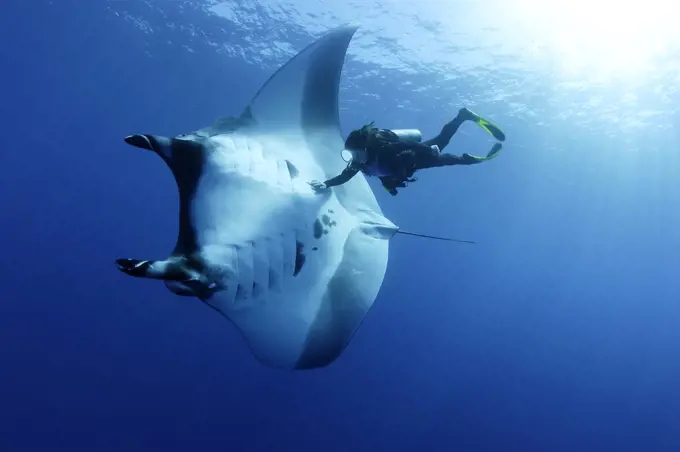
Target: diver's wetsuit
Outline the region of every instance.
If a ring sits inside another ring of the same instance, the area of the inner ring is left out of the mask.
[[[415,171],[428,168],[455,165],[468,165],[480,162],[476,159],[466,155],[460,156],[441,152],[449,143],[451,139],[465,119],[459,115],[444,126],[437,136],[423,142],[419,142],[400,140],[398,136],[390,131],[385,129],[378,131],[383,139],[367,147],[368,159],[366,163],[350,163],[341,174],[324,182],[327,187],[340,185],[348,181],[359,172],[362,171],[369,175],[374,175],[371,168],[379,163],[380,168],[387,171],[388,175],[377,174],[383,185],[391,194],[396,195],[396,187],[406,187],[406,182],[413,182],[412,177]],[[439,150],[433,149],[433,145],[438,146]]]

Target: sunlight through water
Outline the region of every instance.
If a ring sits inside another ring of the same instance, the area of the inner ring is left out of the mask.
[[[529,32],[535,38],[529,54],[539,58],[551,55],[558,63],[561,73],[565,76],[589,76],[595,79],[625,79],[646,77],[668,58],[678,57],[677,53],[680,48],[680,34],[678,24],[680,13],[680,3],[676,0],[653,0],[624,2],[616,0],[517,0],[517,11],[523,18]]]
[[[204,8],[206,20],[179,27],[170,22],[165,25],[183,39],[187,48],[204,45],[270,72],[292,56],[295,50],[330,28],[349,23],[362,25],[350,47],[344,75],[351,83],[353,102],[393,102],[392,106],[413,113],[447,101],[441,108],[454,109],[463,104],[486,111],[498,111],[550,131],[567,123],[614,139],[635,130],[668,131],[672,124],[668,119],[677,113],[680,99],[680,0],[647,0],[643,1],[589,0],[423,0],[416,5],[399,0],[347,0],[341,3],[330,0],[244,0],[237,2],[218,0],[193,0]],[[180,8],[173,2],[154,2],[148,7],[159,11],[142,17],[126,11],[128,2],[116,3],[119,15],[153,39],[153,29],[164,25],[159,20],[149,29],[149,17],[168,15],[162,10]],[[389,96],[376,92],[377,80],[381,86],[389,79]],[[621,144],[629,149],[636,147],[627,142]]]

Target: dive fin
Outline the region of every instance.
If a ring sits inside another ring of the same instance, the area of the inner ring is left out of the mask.
[[[481,127],[487,132],[492,135],[495,139],[502,142],[505,141],[505,135],[499,127],[490,121],[486,119],[466,108],[464,108],[459,111],[464,117],[466,119],[472,121]]]
[[[462,155],[462,157],[466,163],[479,163],[490,160],[496,157],[502,148],[502,143],[495,143],[492,148],[485,157],[476,156],[466,153]]]
[[[500,143],[495,143],[494,145],[485,158],[485,160],[489,160],[497,156],[500,151],[502,148],[502,144]]]
[[[505,135],[499,127],[489,121],[482,118],[478,118],[480,119],[473,121],[477,124],[490,134],[496,139],[501,142],[505,141]]]

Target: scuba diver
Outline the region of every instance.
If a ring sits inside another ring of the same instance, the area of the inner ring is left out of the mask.
[[[445,125],[437,137],[422,142],[419,130],[401,130],[379,129],[373,126],[373,122],[351,132],[345,142],[345,148],[342,152],[343,159],[349,163],[341,174],[323,182],[317,181],[308,182],[317,193],[332,187],[346,183],[360,171],[369,176],[378,176],[387,191],[393,196],[397,195],[397,188],[402,188],[417,180],[413,176],[416,171],[428,168],[456,165],[468,165],[480,163],[495,157],[502,147],[501,143],[496,143],[485,157],[478,157],[465,153],[460,156],[442,152],[464,121],[472,121],[480,126],[500,142],[505,141],[505,135],[498,127],[466,108],[462,108],[454,119]]]

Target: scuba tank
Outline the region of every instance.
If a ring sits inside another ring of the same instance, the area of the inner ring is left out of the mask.
[[[402,140],[407,141],[422,142],[422,135],[419,129],[395,129],[391,131],[396,135]],[[440,152],[439,146],[435,145],[431,145],[430,147],[437,152]]]
[[[419,143],[423,140],[423,136],[418,129],[395,129],[391,131],[401,140],[408,141],[414,141]],[[438,152],[441,152],[439,148],[436,144],[432,144],[431,148]]]
[[[422,135],[419,129],[386,129],[385,132],[397,137],[400,141],[421,142],[422,140]],[[384,169],[378,160],[373,160],[367,164],[367,166],[369,175],[380,177],[390,176],[394,176],[391,171]]]
[[[422,135],[419,129],[415,129],[389,129],[402,140],[408,141],[421,142],[422,140]]]

